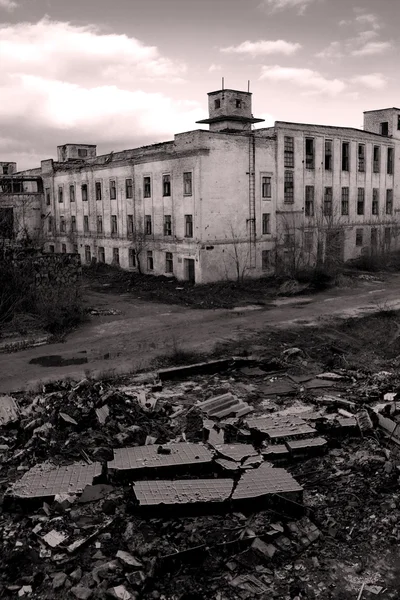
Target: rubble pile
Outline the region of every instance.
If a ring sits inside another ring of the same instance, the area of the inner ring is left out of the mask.
[[[2,543],[0,597],[55,599],[101,599],[106,598],[184,600],[202,598],[221,600],[264,598],[355,598],[362,586],[362,598],[396,598],[398,583],[389,565],[395,562],[400,533],[399,463],[395,433],[386,420],[395,422],[399,411],[396,402],[400,379],[391,372],[373,376],[341,371],[310,376],[283,373],[271,376],[258,366],[216,375],[194,376],[190,381],[164,382],[66,382],[45,386],[41,394],[0,396],[0,482],[2,497],[0,528]]]

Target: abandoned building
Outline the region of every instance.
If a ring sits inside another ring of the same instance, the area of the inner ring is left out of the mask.
[[[251,93],[227,89],[208,93],[209,118],[198,122],[209,127],[175,135],[173,141],[97,156],[95,145],[67,144],[58,147],[58,160],[42,160],[40,168],[17,172],[15,163],[0,162],[0,237],[17,237],[23,232],[48,252],[79,253],[84,264],[96,261],[117,264],[124,268],[203,283],[271,273],[294,261],[305,266],[318,260],[348,260],[361,254],[396,249],[399,218],[400,109],[394,108],[364,112],[364,129],[294,123],[277,121],[273,127],[255,129],[254,124],[263,121],[252,116]]]

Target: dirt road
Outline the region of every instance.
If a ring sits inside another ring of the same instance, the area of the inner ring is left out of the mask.
[[[175,345],[180,349],[202,352],[210,352],[216,343],[251,338],[255,333],[277,327],[311,326],[333,317],[348,317],[379,310],[385,307],[400,309],[400,275],[392,275],[384,281],[363,281],[358,283],[357,287],[331,290],[311,297],[283,298],[266,307],[254,306],[231,309],[197,310],[175,305],[154,303],[130,299],[128,294],[120,295],[89,292],[86,300],[90,306],[116,308],[121,314],[109,316],[92,316],[91,321],[69,336],[66,342],[38,347],[10,354],[0,354],[0,394],[35,387],[40,383],[65,377],[82,378],[88,372],[93,375],[112,370],[117,374],[147,368],[155,357],[171,353]]]

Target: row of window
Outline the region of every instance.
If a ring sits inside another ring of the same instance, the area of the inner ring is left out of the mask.
[[[192,172],[183,172],[183,188],[185,196],[191,196],[193,187],[192,182]],[[164,197],[171,196],[172,192],[170,175],[162,175],[162,188]],[[150,198],[152,194],[151,176],[145,176],[143,179],[143,194],[145,198]],[[133,198],[133,179],[129,178],[125,180],[125,196],[128,200]],[[116,180],[113,179],[109,181],[109,196],[110,200],[115,200],[117,196]],[[95,197],[97,201],[101,201],[103,197],[102,181],[95,181]],[[81,185],[81,201],[88,201],[89,191],[87,182]],[[75,202],[76,198],[76,193],[75,184],[69,184],[69,198],[70,202]],[[64,203],[64,185],[58,185],[58,203]],[[50,188],[46,188],[46,204],[51,205],[51,195]]]
[[[305,215],[309,217],[314,216],[315,190],[313,186],[305,186]],[[333,198],[332,187],[325,187],[323,201],[323,212],[324,216],[333,216]],[[349,187],[341,187],[341,216],[349,216]],[[356,215],[365,215],[365,188],[357,188],[357,198]],[[384,211],[386,215],[393,215],[393,189],[387,189],[386,194]],[[373,188],[372,202],[371,211],[372,215],[379,215],[379,195],[380,190],[377,188]]]
[[[193,215],[184,215],[185,233],[185,237],[189,238],[193,237]],[[143,235],[152,235],[153,232],[152,219],[151,215],[145,215]],[[172,236],[172,219],[171,215],[165,215],[163,231],[165,236]],[[133,215],[127,215],[127,235],[139,234],[142,232],[135,230]],[[111,215],[111,235],[118,235],[118,224],[117,215]],[[103,217],[98,214],[96,224],[96,232],[100,234],[104,233],[103,224]],[[67,224],[64,216],[60,216],[60,233],[67,233]],[[83,221],[83,232],[90,232],[89,217],[84,214]],[[70,232],[77,232],[77,225],[76,216],[71,216],[71,223]],[[51,215],[48,219],[48,231],[52,232],[54,228],[54,219]]]
[[[285,136],[284,141],[284,166],[287,168],[294,168],[294,137]],[[314,138],[305,138],[305,164],[306,168],[311,170],[315,168],[315,142]],[[324,168],[329,171],[333,169],[333,140],[325,140],[324,155]],[[350,142],[342,142],[341,151],[341,169],[344,171],[350,171]],[[358,144],[357,149],[357,168],[359,172],[365,172],[366,164],[366,148],[365,144]],[[373,172],[378,174],[381,170],[381,148],[378,144],[373,146],[372,168]],[[388,147],[387,151],[386,166],[386,172],[393,175],[394,159],[394,148]]]

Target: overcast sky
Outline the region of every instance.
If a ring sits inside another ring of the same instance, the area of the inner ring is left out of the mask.
[[[174,133],[200,128],[194,121],[207,116],[207,92],[220,89],[223,75],[226,87],[247,90],[247,80],[251,81],[254,116],[266,119],[265,126],[281,120],[361,127],[364,110],[400,105],[398,69],[400,0],[0,0],[0,160],[17,160],[19,169],[37,166],[42,158],[56,157],[56,146],[69,142],[96,143],[99,154],[171,139]]]

